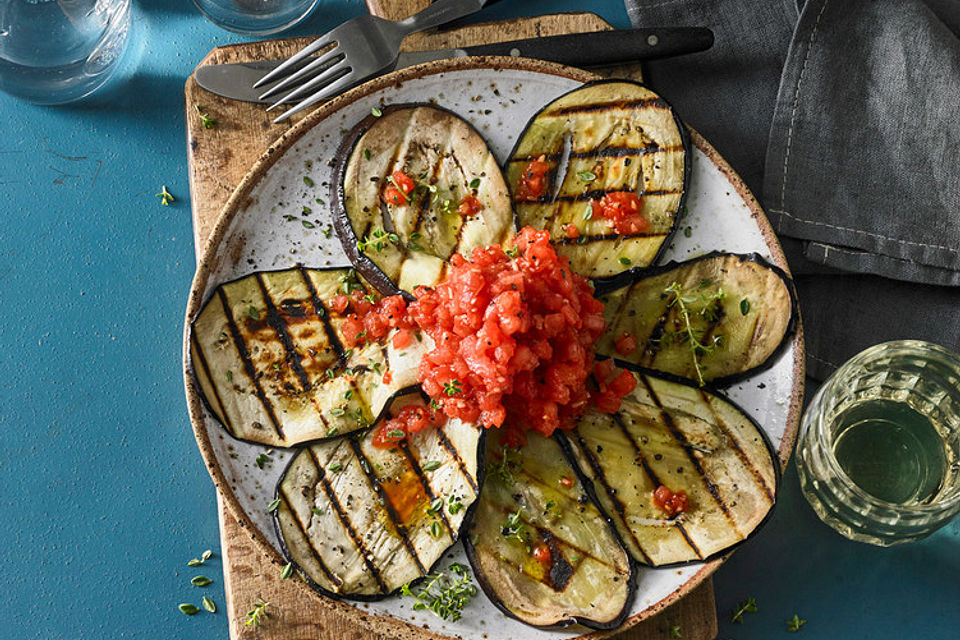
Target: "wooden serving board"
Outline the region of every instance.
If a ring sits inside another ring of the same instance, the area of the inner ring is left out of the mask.
[[[250,535],[218,497],[223,573],[230,637],[275,640],[391,640],[386,637],[372,638],[339,613],[319,607],[316,596],[291,581],[281,581],[278,568],[257,546]],[[196,248],[198,256],[224,203],[255,160],[299,118],[295,116],[292,123],[274,125],[262,105],[237,102],[216,96],[198,87],[192,74],[185,84],[189,179]],[[404,50],[446,48],[532,37],[611,29],[607,23],[592,13],[569,13],[468,26],[439,33],[416,34],[404,41]],[[708,581],[656,616],[616,636],[617,640],[649,640],[669,638],[671,626],[678,625],[684,640],[708,640],[716,637],[717,627],[712,582]],[[198,65],[288,57],[307,43],[307,37],[232,45],[213,49]],[[403,18],[423,8],[431,0],[367,0],[372,13],[393,19]],[[243,622],[253,602],[260,598],[271,603],[272,618],[260,627],[246,627]],[[605,68],[600,72],[611,77],[642,78],[639,64]],[[217,121],[215,127],[205,130],[197,114],[197,107]]]

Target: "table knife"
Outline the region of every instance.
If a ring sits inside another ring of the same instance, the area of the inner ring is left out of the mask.
[[[520,56],[575,66],[588,67],[649,60],[706,50],[712,46],[714,39],[711,29],[700,27],[668,27],[602,31],[518,40],[452,49],[406,52],[401,53],[395,66],[384,72],[442,59],[470,56]],[[199,68],[195,73],[196,81],[202,88],[227,98],[247,102],[272,103],[272,99],[262,100],[258,97],[270,86],[253,89],[252,85],[266,73],[281,64],[283,59],[251,62],[207,65]]]

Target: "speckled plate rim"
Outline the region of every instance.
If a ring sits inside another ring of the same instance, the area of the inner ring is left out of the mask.
[[[390,86],[399,87],[405,81],[433,74],[470,69],[515,70],[543,73],[582,82],[600,79],[599,75],[580,69],[532,59],[505,57],[470,57],[432,62],[407,68],[373,79],[327,102],[283,134],[259,157],[225,203],[203,248],[191,287],[185,316],[183,347],[183,373],[190,420],[199,449],[213,481],[229,510],[273,565],[282,566],[284,560],[245,513],[217,461],[204,422],[204,410],[200,392],[192,372],[189,354],[190,323],[202,306],[204,292],[213,271],[213,263],[230,225],[268,169],[313,126],[354,101]],[[727,179],[749,209],[772,255],[772,262],[791,275],[780,243],[759,203],[742,180],[711,144],[691,128],[691,142],[705,154]],[[394,617],[370,614],[345,601],[324,597],[298,581],[299,587],[310,592],[321,606],[345,616],[372,632],[394,634],[398,640],[429,638],[452,640],[452,636],[440,634]],[[799,318],[791,348],[794,356],[793,385],[784,433],[778,451],[781,463],[786,466],[797,434],[804,391],[804,344],[802,324]],[[727,556],[706,563],[702,568],[666,597],[629,617],[616,629],[583,633],[574,640],[600,640],[621,632],[653,616],[697,587],[725,561]]]

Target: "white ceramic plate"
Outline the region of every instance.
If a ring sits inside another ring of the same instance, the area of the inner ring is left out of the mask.
[[[205,250],[192,291],[187,316],[188,323],[217,284],[258,270],[277,269],[302,264],[311,267],[349,264],[335,233],[327,231],[331,222],[328,206],[333,159],[345,133],[377,105],[405,102],[431,102],[450,109],[474,125],[502,163],[531,116],[549,101],[594,77],[587,72],[545,63],[512,59],[466,59],[406,69],[359,87],[326,105],[287,134],[253,168],[227,204]],[[677,232],[662,261],[687,259],[712,250],[756,252],[785,269],[787,265],[764,215],[738,177],[703,139],[695,134],[687,213],[680,223],[692,233]],[[203,407],[186,362],[187,395],[198,442],[223,498],[276,562],[280,562],[279,547],[271,517],[264,511],[292,451],[275,449],[263,470],[253,464],[265,447],[235,441]],[[481,594],[472,601],[458,622],[445,622],[427,612],[411,611],[411,600],[396,596],[377,603],[336,603],[335,607],[380,630],[400,620],[413,624],[395,626],[396,635],[411,637],[434,634],[489,640],[508,640],[609,635],[575,626],[559,631],[538,630],[506,617]],[[794,439],[802,390],[802,337],[799,328],[792,344],[769,369],[727,389],[730,397],[758,419],[785,462]],[[693,588],[720,564],[716,561],[679,568],[640,569],[637,596],[625,627],[645,619]],[[453,560],[467,563],[460,544],[452,548],[442,566]],[[303,206],[311,208],[310,229],[300,222]]]

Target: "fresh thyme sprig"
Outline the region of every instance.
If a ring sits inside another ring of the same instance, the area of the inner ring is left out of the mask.
[[[247,613],[247,618],[244,622],[245,626],[260,626],[264,620],[268,619],[271,615],[266,610],[270,603],[258,598],[255,602],[252,609]]]
[[[802,626],[806,623],[806,619],[800,619],[798,615],[794,614],[793,618],[786,622],[788,632],[798,632]]]
[[[200,120],[205,129],[209,129],[213,128],[218,122],[214,119],[210,118],[208,113],[204,113],[199,105],[196,104],[194,105]]]
[[[511,448],[504,446],[502,448],[502,457],[498,463],[489,463],[486,470],[488,474],[494,474],[501,482],[501,483],[508,486],[514,483],[514,470],[518,465],[518,463],[510,459]]]
[[[522,509],[508,515],[506,520],[501,528],[501,533],[507,540],[515,540],[524,545],[528,543],[530,536],[525,524],[520,519]]]
[[[435,571],[428,575],[425,582],[414,591],[409,583],[401,587],[401,595],[415,597],[416,601],[413,605],[413,610],[429,610],[437,616],[445,620],[455,621],[460,619],[463,609],[477,593],[477,587],[472,583],[467,567],[459,563],[452,563],[447,572]]]
[[[388,246],[388,242],[396,245],[400,245],[400,239],[398,235],[394,233],[388,233],[383,229],[378,227],[371,232],[372,233],[363,239],[357,241],[357,250],[364,253],[369,247],[375,249],[378,253],[383,251]]]
[[[168,191],[166,186],[162,184],[161,192],[154,195],[161,198],[161,205],[165,206],[169,206],[171,203],[176,201],[176,198]]]
[[[757,611],[757,604],[755,598],[749,596],[745,601],[739,604],[738,607],[733,610],[733,614],[730,622],[742,624],[743,622],[743,616],[745,612],[753,613]]]
[[[698,297],[684,294],[683,285],[675,281],[666,288],[664,292],[672,295],[667,305],[668,308],[676,308],[683,321],[683,329],[674,336],[679,343],[688,343],[699,386],[704,386],[705,382],[700,360],[703,355],[712,351],[722,342],[722,335],[713,335],[706,344],[702,341],[703,331],[693,328],[691,317],[693,313],[691,305],[697,301]],[[717,321],[720,312],[714,303],[722,301],[726,295],[721,288],[713,295],[701,295],[699,299],[704,303],[698,314],[709,322]]]

